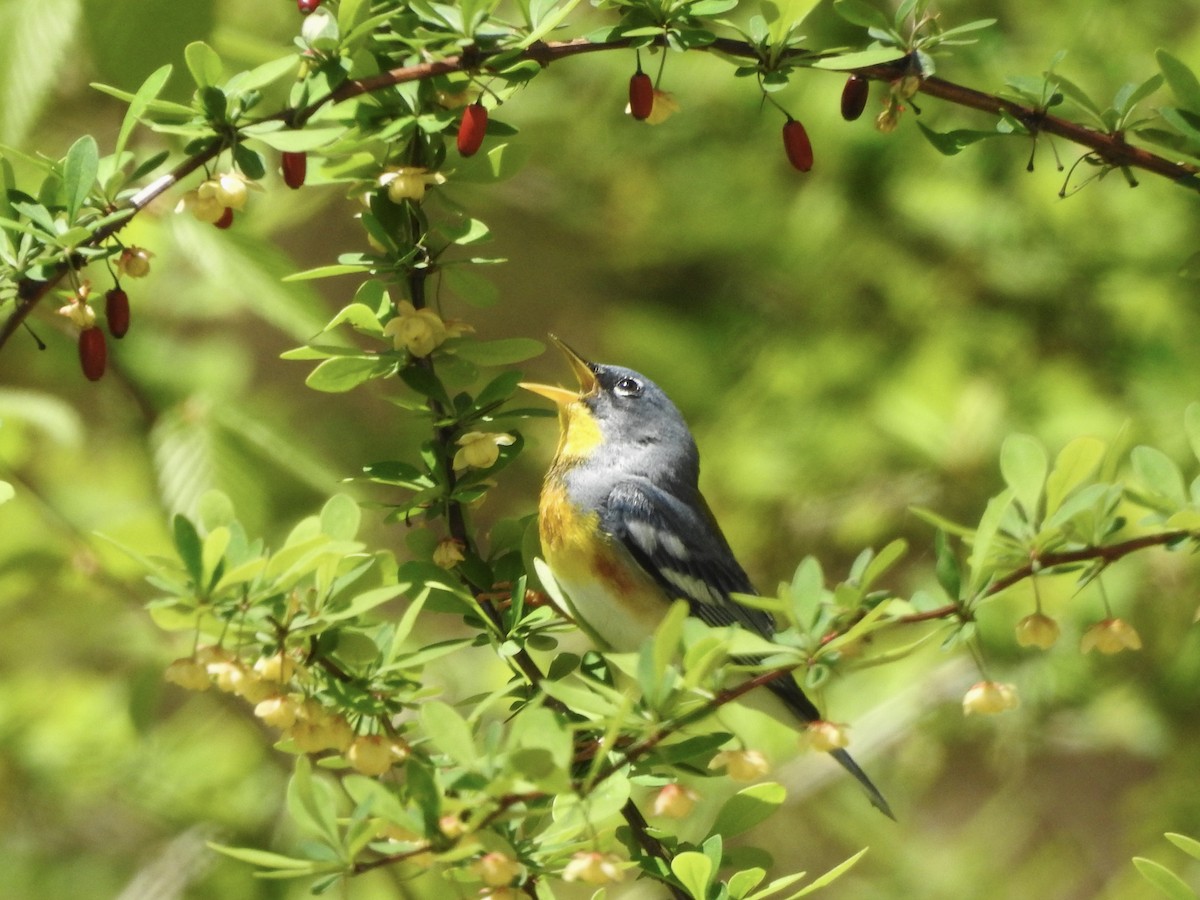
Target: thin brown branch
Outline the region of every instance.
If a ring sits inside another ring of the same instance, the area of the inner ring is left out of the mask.
[[[1200,166],[1174,161],[1126,142],[1123,132],[1104,133],[1006,99],[933,77],[921,80],[920,93],[995,116],[1007,114],[1021,122],[1033,135],[1044,131],[1088,148],[1102,163],[1116,167],[1138,168],[1200,190]],[[328,95],[299,110],[285,110],[260,121],[283,120],[299,126],[323,106],[407,83],[456,72],[486,70],[489,58],[509,51],[480,52],[475,51],[446,59],[401,67],[369,77],[345,82]],[[216,157],[226,145],[216,138],[211,145],[142,189],[127,204],[131,216],[96,231],[86,244],[95,248],[111,237],[148,204],[193,171]],[[579,38],[560,42],[537,42],[523,51],[519,58],[536,61],[543,65],[578,55],[629,48],[633,39],[626,38],[596,43]],[[19,298],[12,313],[0,327],[0,349],[4,346],[44,296],[60,282],[68,270],[64,264],[54,278],[36,284],[28,294]],[[892,82],[911,72],[906,59],[891,63],[844,70],[842,74],[854,73],[871,80]],[[758,60],[757,48],[745,41],[720,37],[703,49],[741,59]],[[788,60],[799,64],[821,57],[800,49],[789,55]]]

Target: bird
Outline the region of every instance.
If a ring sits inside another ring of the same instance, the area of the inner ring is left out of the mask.
[[[700,458],[696,442],[681,412],[657,384],[633,369],[587,361],[558,337],[550,334],[551,341],[564,354],[579,383],[579,390],[523,381],[520,386],[555,403],[561,427],[556,451],[546,474],[539,499],[539,533],[546,564],[586,627],[617,652],[637,650],[649,639],[674,601],[686,600],[691,615],[714,627],[736,625],[770,640],[776,629],[771,615],[736,602],[731,594],[757,594],[699,489]],[[765,685],[801,723],[820,721],[822,714],[791,677],[784,676]],[[890,806],[873,782],[844,749],[837,748],[830,754],[862,785],[872,805],[894,820]]]

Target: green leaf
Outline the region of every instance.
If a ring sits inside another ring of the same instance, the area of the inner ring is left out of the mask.
[[[1200,114],[1200,81],[1190,67],[1164,49],[1160,49],[1155,52],[1157,61],[1169,87],[1181,105]]]
[[[212,48],[202,41],[195,41],[185,46],[184,55],[187,66],[197,86],[202,88],[216,85],[221,79],[223,68],[220,57]]]
[[[1196,900],[1196,895],[1180,877],[1161,864],[1143,857],[1134,857],[1132,861],[1134,865],[1143,877],[1171,900]]]
[[[939,153],[948,156],[956,155],[969,145],[985,139],[1003,136],[1000,132],[961,129],[943,133],[937,132],[927,126],[922,122],[916,121],[921,132]]]
[[[863,849],[816,879],[801,890],[791,895],[787,900],[795,900],[827,886],[847,872],[863,857],[869,848]]]
[[[315,390],[333,393],[346,392],[371,379],[387,373],[394,367],[394,363],[385,359],[354,357],[335,357],[322,362],[306,377],[305,384]]]
[[[248,848],[239,848],[218,844],[214,842],[206,842],[209,848],[231,858],[254,865],[270,869],[285,870],[291,870],[299,874],[305,874],[317,871],[317,863],[311,860],[293,858],[272,852]]]
[[[346,129],[341,126],[312,127],[299,129],[257,126],[252,126],[245,129],[245,135],[277,150],[287,152],[305,152],[326,146],[345,134]]]
[[[339,842],[336,800],[333,794],[333,788],[323,779],[314,778],[311,763],[306,755],[297,756],[293,775],[287,787],[287,809],[296,825],[315,836],[323,838],[331,847],[337,847]]]
[[[705,900],[714,871],[712,862],[704,854],[693,851],[686,851],[676,855],[671,861],[671,869],[692,898],[696,900]]]
[[[95,183],[99,165],[99,150],[95,139],[88,134],[76,140],[68,152],[64,166],[64,186],[69,220],[74,221],[80,209],[86,200]]]
[[[1187,496],[1183,477],[1178,466],[1164,452],[1152,447],[1140,446],[1134,448],[1131,454],[1131,460],[1134,473],[1145,486],[1160,497],[1165,499],[1178,508],[1187,505]]]
[[[1185,428],[1189,442],[1194,455],[1200,461],[1200,403],[1193,402],[1185,409]]]
[[[709,833],[722,835],[727,838],[744,832],[762,822],[778,809],[786,799],[786,790],[782,785],[774,782],[766,782],[745,788],[727,800],[718,813]]]
[[[357,535],[361,521],[361,509],[355,500],[344,494],[335,494],[325,504],[320,513],[320,526],[323,533],[336,540],[353,540]]]
[[[203,575],[203,553],[201,540],[192,522],[185,515],[177,514],[174,518],[173,523],[174,541],[176,549],[189,575],[198,589],[202,583]]]
[[[1171,843],[1195,859],[1200,860],[1200,841],[1184,835],[1176,833],[1166,833],[1165,836]]]
[[[1045,516],[1048,520],[1058,509],[1065,498],[1080,485],[1095,474],[1104,458],[1107,448],[1104,442],[1091,436],[1075,438],[1062,449],[1056,458],[1054,466],[1046,481],[1046,502]]]
[[[369,266],[362,264],[331,264],[288,275],[282,279],[288,282],[294,281],[313,280],[347,274],[355,274],[362,273],[368,270]]]
[[[833,7],[834,11],[843,18],[853,24],[866,28],[874,28],[887,32],[892,31],[892,22],[882,11],[873,5],[862,0],[834,0]]]
[[[907,543],[902,539],[896,539],[891,542],[872,559],[859,579],[860,586],[865,591],[883,574],[902,558],[907,551]]]
[[[454,347],[453,351],[455,355],[481,366],[496,366],[514,364],[541,355],[546,349],[542,342],[528,338],[512,338],[489,341],[466,340]]]
[[[422,704],[420,716],[423,728],[432,744],[460,764],[469,766],[476,762],[477,756],[473,734],[466,720],[451,705],[438,701],[430,701]]]
[[[895,47],[887,47],[880,46],[869,49],[821,59],[812,63],[811,67],[825,70],[842,71],[889,63],[903,59],[905,55],[904,51]]]
[[[741,870],[733,874],[727,881],[727,886],[732,900],[741,900],[762,881],[767,871],[761,868],[754,867]]]
[[[1001,448],[1000,467],[1002,476],[1031,523],[1037,519],[1039,502],[1047,475],[1048,462],[1045,450],[1033,437],[1021,434],[1014,434],[1007,437]]]
[[[118,135],[113,154],[115,158],[119,159],[134,128],[145,114],[151,101],[156,100],[166,84],[173,70],[172,66],[168,64],[160,67],[148,76],[131,100]]]
[[[961,596],[961,569],[958,559],[944,531],[938,531],[935,536],[935,551],[936,555],[935,568],[936,578],[951,600],[958,600]]]
[[[1010,488],[1000,494],[990,499],[971,543],[972,547],[969,562],[971,574],[967,589],[972,596],[982,588],[986,578],[991,575],[986,565],[1001,522],[1013,503],[1013,494]]]

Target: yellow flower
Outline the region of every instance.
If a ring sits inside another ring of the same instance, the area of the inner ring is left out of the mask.
[[[454,469],[473,468],[487,469],[495,464],[499,457],[499,447],[512,445],[516,439],[507,433],[489,433],[472,431],[461,436],[456,442],[460,449],[455,454],[453,464]]]
[[[661,124],[681,109],[679,104],[672,93],[655,88],[652,107],[649,115],[644,121],[651,126]]]
[[[801,739],[806,742],[811,749],[821,752],[830,752],[837,749],[843,749],[849,745],[847,729],[844,725],[823,720],[819,720],[808,723]]]
[[[473,869],[485,884],[491,887],[502,887],[508,885],[522,873],[522,865],[516,860],[504,853],[493,851],[485,854],[473,863]]]
[[[1015,686],[1011,684],[991,681],[984,681],[976,684],[968,690],[963,699],[963,707],[964,715],[979,714],[989,715],[1016,708],[1019,704],[1019,698]]]
[[[236,173],[224,173],[201,185],[199,190],[202,196],[207,188],[222,207],[234,209],[235,211],[242,210],[245,206],[248,198],[249,186],[244,177]]]
[[[1016,628],[1016,640],[1019,645],[1025,647],[1037,647],[1041,649],[1048,649],[1054,645],[1059,637],[1060,630],[1056,620],[1041,613],[1036,613],[1025,617],[1018,622]]]
[[[665,785],[654,798],[652,809],[653,815],[676,819],[683,819],[690,815],[699,799],[699,795],[696,791],[676,783]]]
[[[421,202],[429,185],[443,184],[446,178],[440,173],[430,172],[425,167],[403,166],[386,170],[378,179],[379,186],[387,189],[389,199],[396,204],[406,200]]]
[[[442,569],[451,569],[465,558],[462,549],[461,542],[451,538],[447,538],[440,541],[434,549],[432,558],[434,563]]]
[[[620,858],[611,854],[604,854],[594,851],[582,851],[574,854],[562,873],[563,880],[569,882],[578,881],[593,885],[602,885],[619,881],[624,877],[620,865]]]
[[[87,301],[91,291],[90,281],[84,280],[77,289],[66,295],[68,299],[66,303],[57,310],[59,314],[69,319],[82,330],[95,325],[96,316],[94,311]]]
[[[150,271],[150,258],[155,255],[146,249],[131,245],[123,249],[116,262],[116,268],[123,274],[132,278],[138,278],[145,277]]]
[[[400,761],[403,757],[396,752],[398,748],[396,742],[382,735],[363,735],[354,739],[346,752],[346,759],[355,770],[362,774],[371,776],[380,775],[390,770],[394,762]]]
[[[188,690],[203,691],[210,689],[211,683],[205,667],[194,658],[180,658],[170,663],[164,674],[164,679]]]
[[[435,311],[427,308],[417,309],[408,301],[401,301],[397,306],[398,314],[386,323],[383,330],[384,335],[392,337],[395,349],[405,349],[415,357],[426,357],[447,339],[447,330],[445,324]]]
[[[1127,649],[1138,650],[1143,646],[1140,637],[1133,627],[1120,618],[1110,618],[1094,624],[1082,635],[1080,647],[1081,652],[1086,653],[1096,650],[1105,655],[1115,654]]]
[[[203,195],[200,190],[196,189],[183,194],[175,208],[176,213],[188,212],[196,219],[207,224],[212,224],[221,219],[225,212],[225,208],[217,199],[214,192],[210,190]]]
[[[261,679],[268,682],[281,683],[289,681],[297,669],[295,661],[281,651],[270,656],[259,658],[253,667]]]
[[[761,752],[754,750],[731,750],[717,753],[709,763],[709,769],[715,769],[724,768],[728,777],[735,781],[744,782],[750,782],[764,776],[770,771],[770,766],[765,757]]]
[[[289,729],[296,723],[297,713],[297,705],[291,698],[281,695],[272,695],[257,703],[254,710],[255,716],[263,720],[267,724],[282,729]]]

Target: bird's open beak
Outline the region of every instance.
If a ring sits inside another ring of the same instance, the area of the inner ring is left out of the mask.
[[[557,386],[535,383],[521,382],[519,386],[550,400],[561,407],[597,392],[599,386],[595,375],[586,360],[552,333],[549,340],[563,353],[579,381],[579,390],[575,391]]]

